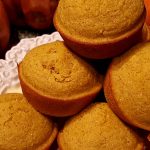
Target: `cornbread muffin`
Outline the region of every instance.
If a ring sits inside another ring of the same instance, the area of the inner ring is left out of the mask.
[[[54,123],[49,119],[42,115],[34,109],[33,108],[27,101],[23,95],[21,94],[14,93],[14,94],[11,93],[9,94],[0,95],[0,150],[48,150],[50,146],[55,138],[57,133],[57,129]]]
[[[108,103],[114,112],[121,118],[125,121],[137,127],[150,131],[150,77],[150,42],[146,42],[148,43],[143,43],[136,46],[131,49],[126,53],[119,57],[113,59],[113,60],[107,72],[104,84],[104,91],[106,99]]]
[[[22,89],[24,94],[27,98],[30,103],[39,111],[46,114],[54,116],[65,116],[72,115],[80,111],[84,107],[92,101],[99,92],[102,86],[102,76],[97,73],[92,67],[83,60],[69,51],[69,49],[65,46],[63,42],[58,41],[51,43],[47,44],[37,47],[33,49],[26,55],[24,59],[19,66],[19,76],[21,83]]]
[[[90,58],[99,59],[111,57],[115,56],[119,54],[128,49],[133,45],[138,42],[142,35],[142,27],[144,23],[145,19],[145,12],[143,0],[136,0],[136,4],[134,0],[99,0],[101,1],[93,0],[80,0],[76,1],[72,0],[60,0],[54,16],[54,24],[57,30],[59,31],[65,42],[71,49],[80,55]]]
[[[141,150],[145,147],[144,146],[142,139],[131,129],[122,122],[111,110],[108,106],[107,103],[96,103],[91,105],[87,108],[75,116],[70,119],[65,125],[63,129],[59,132],[58,137],[58,143],[60,150],[109,150],[113,149],[120,150]]]

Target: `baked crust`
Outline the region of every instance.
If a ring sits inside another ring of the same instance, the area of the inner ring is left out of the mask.
[[[115,94],[114,94],[112,89],[111,74],[112,64],[110,65],[105,77],[104,82],[104,92],[106,100],[111,109],[115,112],[114,113],[118,116],[123,120],[125,119],[128,123],[130,123],[130,119],[129,121],[128,119],[123,113],[119,107],[119,106],[116,100],[115,99]],[[136,125],[135,126],[137,125],[133,123],[132,125]]]
[[[105,43],[100,43],[102,42],[96,43],[92,42],[92,40],[91,39],[91,43],[84,41],[85,42],[77,41],[79,40],[69,36],[63,32],[63,29],[59,28],[59,26],[57,23],[57,19],[56,21],[54,16],[54,24],[56,28],[63,38],[67,46],[71,48],[74,52],[84,57],[94,59],[101,59],[110,58],[118,55],[129,49],[132,46],[136,44],[141,41],[142,33],[142,28],[144,23],[145,17],[142,18],[142,20],[138,26],[123,37],[123,38],[121,37],[117,39],[114,38],[114,40],[110,42],[111,41],[109,41]]]
[[[22,89],[23,93],[29,102],[32,104],[34,108],[43,113],[48,115],[55,116],[69,116],[77,113],[82,109],[85,107],[95,98],[99,91],[100,90],[99,87],[97,89],[93,90],[93,92],[86,95],[82,97],[77,98],[70,100],[54,98],[55,97],[49,97],[41,94],[37,91],[32,89],[32,86],[31,88],[29,84],[24,81],[19,73],[20,84],[21,84]]]
[[[143,139],[138,136],[133,130],[128,127],[117,118],[110,109],[107,105],[106,103],[100,103],[96,102],[98,103],[92,104],[84,110],[78,114],[69,119],[65,124],[63,128],[59,133],[57,137],[57,139],[58,145],[60,150],[73,149],[71,150],[84,149],[103,149],[113,148],[114,143],[116,149],[123,149],[126,147],[125,146],[132,149],[140,150],[144,150],[144,144]],[[130,144],[125,142],[127,142],[124,138],[129,140]],[[118,137],[123,137],[118,140],[116,140],[116,138],[120,138]],[[113,140],[113,145],[111,141],[111,140]],[[121,135],[123,134],[127,136],[125,136]],[[118,133],[117,129],[119,129]],[[121,145],[118,144],[121,143]]]
[[[114,90],[113,90],[115,86],[115,84],[112,80],[112,74],[113,70],[112,67],[117,65],[118,62],[119,64],[119,60],[115,60],[117,59],[115,58],[110,65],[106,74],[104,81],[104,92],[106,100],[108,103],[108,104],[111,108],[116,114],[117,115],[123,120],[128,123],[136,127],[137,127],[150,131],[150,126],[146,125],[146,123],[138,121],[135,119],[131,117],[131,114],[127,114],[127,112],[125,115],[126,110],[123,110],[121,107],[121,103],[117,98],[116,100],[116,96]],[[129,53],[132,53],[132,49],[131,52],[130,52],[123,55],[129,56]],[[141,43],[140,45],[139,43],[139,46],[143,44]],[[144,44],[145,44],[147,43],[142,43]],[[137,47],[138,49],[138,44]],[[121,79],[124,80],[126,79]],[[122,63],[122,60],[121,61]]]
[[[53,130],[51,134],[51,135],[47,141],[40,146],[37,150],[49,150],[56,137],[58,133],[57,125],[55,123],[54,125]]]
[[[1,122],[0,126],[1,130],[1,137],[3,137],[1,141],[0,140],[1,148],[2,149],[12,149],[10,148],[17,149],[21,149],[19,150],[27,149],[32,150],[30,149],[44,150],[48,150],[52,144],[58,133],[57,126],[51,119],[44,116],[31,107],[31,106],[27,101],[23,95],[18,93],[7,93],[9,94],[4,94],[0,96],[0,100],[1,112],[3,112],[2,116],[1,117]]]
[[[31,50],[31,54],[27,54],[24,60],[20,63],[18,67],[19,77],[22,89],[23,92],[29,102],[39,111],[46,114],[54,116],[65,116],[72,115],[78,112],[83,108],[89,104],[94,99],[101,89],[103,80],[102,76],[97,73],[94,68],[87,63],[83,60],[68,50],[62,42],[53,42],[55,43],[46,44],[42,46],[38,47],[33,50]],[[54,51],[54,54],[50,53],[50,51]],[[40,54],[43,53],[43,56]]]
[[[74,33],[77,29],[71,34],[72,33],[68,31],[71,29],[68,29],[62,25],[62,21],[60,24],[59,13],[60,13],[59,10],[60,8],[58,7],[55,13],[53,22],[56,28],[63,38],[67,46],[71,48],[74,52],[84,57],[95,59],[99,59],[110,58],[120,54],[127,50],[132,46],[141,41],[142,35],[142,28],[145,21],[145,9],[143,12],[140,17],[135,24],[126,31],[120,34],[121,33],[115,35],[110,38],[111,37],[104,36],[104,38],[100,37],[100,40],[98,36],[96,40],[93,37],[89,38],[84,36],[83,39],[81,37]],[[62,2],[61,5],[63,5]]]

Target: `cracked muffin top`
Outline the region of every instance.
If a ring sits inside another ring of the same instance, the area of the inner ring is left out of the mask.
[[[125,33],[139,24],[145,12],[144,9],[144,5],[143,0],[130,0],[60,0],[59,3],[58,7],[55,14],[55,19],[57,23],[57,26],[67,35],[72,35],[78,37],[78,38],[83,40],[88,39],[94,39],[96,40],[101,39],[105,39],[104,40],[113,38],[119,35],[121,35]]]
[[[107,103],[96,103],[91,105],[78,114],[69,119],[65,124],[64,128],[59,132],[58,137],[58,144],[60,149],[63,150],[69,149],[70,150],[101,150],[99,149],[106,150],[117,149],[122,150],[126,149],[131,150],[142,150],[143,148],[143,143],[141,138],[131,129],[127,126],[114,114],[110,108],[109,108]]]
[[[3,150],[26,150],[26,149],[30,150],[34,150],[38,148],[48,140],[51,135],[54,128],[54,126],[53,122],[38,112],[30,105],[22,94],[3,94],[5,95],[0,95],[0,149]]]
[[[83,60],[71,52],[69,50],[64,44],[63,42],[57,41],[52,43],[51,43],[40,46],[33,49],[27,54],[19,66],[19,73],[23,81],[27,83],[30,88],[35,90],[44,95],[56,98],[60,97],[65,99],[66,98],[76,98],[79,96],[85,95],[88,91],[92,92],[101,88],[102,83],[102,79],[100,75],[87,63]]]

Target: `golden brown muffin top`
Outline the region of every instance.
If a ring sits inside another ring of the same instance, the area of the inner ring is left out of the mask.
[[[131,0],[60,0],[59,3],[55,16],[56,22],[61,30],[66,34],[71,36],[75,36],[83,40],[88,39],[106,39],[110,39],[122,34],[134,27],[138,23],[141,18],[142,15],[143,17],[144,5],[143,0]]]
[[[93,92],[93,90],[99,89],[100,90],[102,82],[101,79],[100,75],[88,64],[80,58],[74,54],[65,46],[63,42],[59,41],[47,44],[37,47],[33,49],[27,54],[22,62],[19,67],[19,71],[21,75],[23,81],[27,84],[33,89],[37,91],[43,95],[46,95],[51,97],[65,99],[65,98],[69,99],[73,98],[77,98],[78,96],[82,96],[88,93]]]
[[[37,149],[37,148],[48,140],[52,132],[53,128],[53,123],[45,117],[35,110],[32,107],[27,101],[22,94],[3,94],[5,95],[0,95],[0,149],[3,150],[33,150]]]
[[[150,130],[150,42],[146,42],[148,43],[143,43],[136,46],[123,55],[114,59],[112,64],[111,66],[110,75],[113,94],[113,95],[118,106],[125,116],[132,122],[132,121],[139,125],[140,127],[144,127],[146,129]]]
[[[111,110],[108,106],[107,103],[95,103],[97,104],[93,104],[84,110],[80,113],[71,118],[65,125],[63,129],[60,133],[58,137],[59,144],[61,149],[64,150],[66,149],[71,150],[106,150],[117,149],[122,150],[126,149],[131,150],[138,150],[142,149],[143,145],[141,140],[140,137],[138,137],[136,133],[124,124]]]

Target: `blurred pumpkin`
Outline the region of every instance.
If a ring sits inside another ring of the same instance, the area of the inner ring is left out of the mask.
[[[147,14],[146,17],[146,21],[147,25],[149,25],[150,27],[150,0],[144,0],[145,5]]]
[[[9,21],[7,15],[7,14],[4,8],[3,2],[0,0],[0,57],[4,52],[4,51],[6,48],[9,41],[10,35]]]
[[[23,12],[25,16],[26,21],[28,25],[35,29],[48,29],[52,23],[53,19],[53,16],[58,3],[58,0],[41,0],[43,1],[35,0],[21,0],[21,5]]]
[[[39,30],[48,29],[52,23],[54,13],[58,3],[58,0],[21,0],[2,0],[4,4],[9,18],[11,23],[14,25],[19,26],[25,26],[26,24],[31,27]]]
[[[4,4],[6,10],[11,23],[14,25],[19,26],[24,26],[26,21],[25,22],[25,18],[21,8],[21,5],[20,0],[2,0]]]
[[[10,27],[9,23],[15,25],[13,26],[24,27],[29,26],[34,29],[38,30],[42,30],[49,29],[53,22],[53,16],[57,6],[59,0],[41,0],[43,1],[37,0],[0,0],[0,56],[3,55],[6,49],[10,36]],[[3,49],[3,53],[2,55],[2,51]]]

